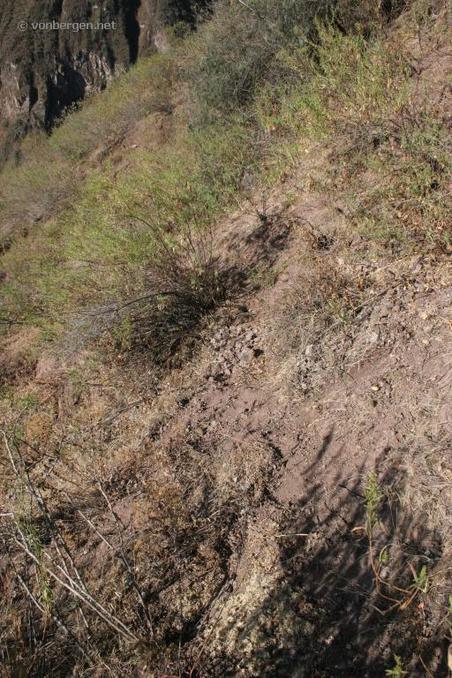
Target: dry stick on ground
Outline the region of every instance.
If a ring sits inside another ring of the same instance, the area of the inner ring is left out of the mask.
[[[137,636],[114,615],[109,612],[90,594],[75,564],[64,539],[51,520],[50,514],[41,493],[34,486],[27,472],[23,461],[18,452],[24,471],[24,477],[20,472],[15,461],[6,433],[2,431],[9,458],[14,472],[18,479],[26,484],[31,493],[35,498],[51,529],[57,551],[63,566],[55,562],[48,553],[44,553],[47,558],[57,570],[59,570],[67,582],[62,579],[49,567],[40,562],[28,546],[28,542],[17,520],[13,518],[16,529],[22,541],[14,537],[16,543],[32,560],[38,566],[43,568],[50,576],[98,615],[113,629],[130,640],[138,641]],[[75,573],[75,579],[69,574],[66,561],[57,542],[58,537],[62,541],[64,550]]]
[[[27,545],[27,541],[25,536],[18,525],[16,523],[16,527],[21,538],[14,537],[14,541],[35,564],[42,569],[57,582],[78,599],[85,604],[109,625],[114,630],[129,640],[139,641],[138,637],[124,624],[118,618],[111,614],[91,596],[86,592],[79,589],[76,582],[68,576],[60,566],[56,566],[66,578],[68,583],[58,575],[48,566],[42,563],[30,549]],[[53,562],[48,554],[46,554],[48,558]]]
[[[31,496],[35,498],[42,513],[45,518],[54,539],[54,544],[59,557],[66,573],[70,577],[67,561],[68,561],[82,590],[89,592],[74,561],[64,538],[52,519],[46,503],[41,493],[33,483],[30,477],[29,471],[16,445],[16,452],[20,461],[22,469],[22,474],[19,470],[16,463],[5,430],[2,433],[10,462],[17,479],[26,485]],[[80,608],[83,621],[86,628],[89,626],[82,609]]]
[[[59,627],[63,629],[68,636],[73,640],[82,655],[90,665],[94,664],[90,656],[74,634],[70,631],[64,622],[54,613],[50,612],[51,617]],[[46,611],[33,594],[19,573],[16,571],[16,577],[30,599],[42,614],[45,615],[47,611]]]
[[[142,593],[139,587],[132,567],[124,551],[122,537],[120,533],[120,544],[119,555],[117,552],[118,550],[113,545],[99,530],[94,524],[80,509],[76,509],[78,513],[101,540],[122,562],[129,576],[133,587],[136,593],[145,616],[147,626],[152,638],[154,635],[154,631],[152,621]],[[102,494],[106,499],[107,503],[116,523],[118,523],[118,519],[108,499],[101,489]],[[66,492],[65,495],[69,501],[73,504],[72,500]],[[121,528],[124,529],[123,523],[120,523]]]
[[[96,311],[90,312],[86,315],[93,316],[106,315],[116,313],[126,308],[142,301],[148,300],[152,298],[162,297],[167,296],[176,296],[176,292],[172,291],[160,291],[154,293],[150,292],[135,298],[129,300],[120,305],[114,304],[109,306],[105,308],[97,309]]]
[[[142,398],[141,399],[134,401],[119,408],[111,415],[105,419],[98,422],[95,426],[107,426],[111,424],[117,418],[122,414],[144,403],[146,399]]]

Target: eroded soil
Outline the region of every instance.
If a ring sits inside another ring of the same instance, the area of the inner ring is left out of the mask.
[[[93,594],[108,604],[130,628],[150,626],[159,646],[131,646],[127,675],[252,676],[381,676],[399,654],[409,675],[446,675],[447,560],[450,549],[450,402],[452,373],[450,287],[446,261],[440,254],[390,256],[349,231],[343,214],[324,197],[304,188],[296,178],[269,198],[265,213],[249,205],[226,220],[216,247],[226,266],[241,272],[240,291],[205,324],[190,362],[166,371],[155,370],[142,353],[103,364],[93,361],[91,348],[47,356],[29,364],[21,358],[27,337],[19,334],[5,346],[4,364],[17,375],[17,389],[38,404],[16,416],[5,410],[7,426],[20,432],[21,453],[33,482],[39,483],[51,513]],[[373,472],[384,493],[372,531],[366,530],[366,488]],[[151,619],[145,619],[117,554],[126,550]],[[418,591],[412,578],[425,566],[429,585]],[[3,571],[3,593],[10,595],[14,585],[7,566]],[[4,485],[2,504],[7,514],[14,485]],[[68,656],[60,670],[77,673],[77,658]],[[52,550],[52,538],[43,519],[41,537]],[[8,657],[14,646],[14,634],[4,630]],[[14,619],[14,605],[3,620]]]

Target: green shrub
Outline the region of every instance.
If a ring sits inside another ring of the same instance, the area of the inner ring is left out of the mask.
[[[367,41],[362,34],[344,34],[333,27],[318,24],[317,44],[282,50],[277,57],[295,76],[275,88],[268,85],[261,90],[254,103],[255,117],[261,126],[281,138],[292,136],[321,142],[333,151],[329,184],[346,203],[354,225],[370,236],[379,238],[383,243],[406,242],[415,247],[421,244],[447,246],[448,201],[447,188],[450,178],[450,140],[441,105],[416,85],[409,56],[395,44],[390,44],[381,37]]]
[[[314,3],[309,0],[251,0],[242,3],[216,2],[213,19],[203,26],[193,42],[191,76],[195,97],[201,117],[207,118],[226,113],[235,113],[247,105],[265,79],[269,78],[276,82],[281,76],[272,60],[278,52],[289,45],[302,44],[315,31],[315,20],[328,14],[331,3],[326,0]]]

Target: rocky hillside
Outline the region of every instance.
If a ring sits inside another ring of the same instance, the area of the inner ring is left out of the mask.
[[[451,125],[449,6],[442,0],[312,2],[308,0],[217,0],[211,14],[190,31],[191,15],[182,7],[185,24],[163,30],[164,51],[141,55],[107,87],[70,112],[50,135],[34,130],[23,140],[20,163],[7,163],[0,173],[0,674],[6,678],[98,678],[447,678],[452,668],[451,528],[452,446]],[[124,39],[125,63],[130,61],[129,43]]]
[[[157,48],[155,39],[165,24],[181,19],[192,21],[195,17],[189,0],[163,3],[157,0],[81,0],[22,0],[14,3],[3,3],[0,9],[0,112],[2,128],[0,142],[7,152],[21,136],[34,127],[41,127],[49,130],[68,108],[88,96],[105,88],[114,76],[128,68],[146,50]]]

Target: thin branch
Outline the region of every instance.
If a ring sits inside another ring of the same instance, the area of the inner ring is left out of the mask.
[[[56,581],[78,599],[85,604],[108,624],[113,629],[128,639],[138,642],[138,637],[133,634],[119,619],[109,613],[87,593],[79,591],[75,582],[63,571],[63,575],[67,577],[71,583],[69,584],[59,577],[51,568],[40,562],[36,556],[31,551],[28,547],[23,533],[19,530],[23,542],[14,537],[15,542],[31,559],[38,567],[42,568]],[[57,566],[60,570],[63,568]]]
[[[7,437],[6,433],[2,431],[3,437],[13,470],[19,480],[26,484],[31,494],[36,500],[42,512],[48,523],[55,540],[55,547],[60,558],[63,566],[53,561],[50,555],[45,552],[45,556],[61,573],[67,582],[62,579],[49,567],[40,561],[30,549],[26,538],[17,521],[14,523],[22,541],[14,537],[14,541],[33,561],[38,567],[42,568],[54,579],[74,595],[78,599],[89,607],[108,624],[115,630],[130,639],[138,641],[137,637],[118,618],[113,615],[91,596],[75,564],[63,537],[60,532],[56,529],[41,493],[34,487],[18,450],[16,450],[23,468],[23,475],[20,473]],[[69,573],[65,559],[58,544],[58,537],[62,543],[62,547],[73,569],[77,582]]]
[[[24,589],[31,600],[44,616],[46,613],[50,613],[50,615],[57,625],[65,631],[68,636],[70,636],[77,646],[79,650],[84,657],[91,666],[93,663],[89,655],[83,647],[75,635],[68,628],[62,620],[55,614],[46,610],[39,602],[33,594],[19,573],[16,572],[16,576],[19,582]]]
[[[100,481],[99,480],[98,486],[116,523],[120,527],[119,534],[120,543],[119,556],[129,575],[133,587],[137,595],[145,616],[147,626],[152,638],[154,635],[154,630],[152,621],[142,593],[136,579],[135,574],[125,553],[123,546],[122,532],[125,528],[121,520],[115,511],[107,495],[104,490]],[[109,545],[112,550],[114,550],[113,546],[110,543],[104,539],[105,543]]]

